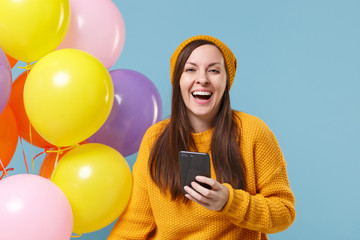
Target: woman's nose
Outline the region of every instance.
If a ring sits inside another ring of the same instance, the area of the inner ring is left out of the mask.
[[[196,82],[202,85],[210,83],[209,82],[209,81],[208,77],[206,73],[206,71],[200,71],[198,75],[197,80]]]

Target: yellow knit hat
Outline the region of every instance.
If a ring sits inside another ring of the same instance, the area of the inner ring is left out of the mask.
[[[211,36],[205,35],[197,35],[199,36],[194,36],[186,40],[180,44],[171,57],[170,62],[170,71],[171,83],[173,83],[174,72],[176,63],[177,60],[179,55],[184,48],[186,46],[190,43],[197,40],[204,40],[209,41],[215,44],[221,51],[223,55],[228,69],[230,86],[229,85],[230,89],[234,80],[237,66],[237,61],[234,55],[230,49],[222,42],[216,38]]]

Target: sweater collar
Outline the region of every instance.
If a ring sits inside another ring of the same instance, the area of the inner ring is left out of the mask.
[[[200,133],[191,133],[193,139],[197,147],[199,152],[208,152],[210,149],[211,144],[211,140],[214,128],[212,128]]]

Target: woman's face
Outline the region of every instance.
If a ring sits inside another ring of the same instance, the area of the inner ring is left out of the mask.
[[[198,47],[190,55],[184,67],[184,70],[180,78],[180,88],[182,97],[187,108],[189,118],[192,123],[199,120],[211,124],[218,112],[223,94],[226,86],[227,77],[223,55],[217,47],[212,45],[207,44]]]

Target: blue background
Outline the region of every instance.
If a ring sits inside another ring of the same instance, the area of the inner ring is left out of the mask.
[[[343,0],[339,1],[319,0],[278,1],[210,0],[190,0],[126,1],[114,0],[123,17],[126,27],[126,37],[124,49],[117,62],[111,69],[127,68],[141,72],[151,79],[160,92],[163,104],[163,118],[170,115],[171,86],[169,78],[169,60],[172,53],[181,42],[192,35],[208,34],[219,38],[232,49],[238,60],[238,69],[231,93],[232,107],[259,117],[267,123],[277,137],[288,164],[288,172],[290,183],[296,198],[297,217],[293,225],[284,232],[268,236],[272,239],[356,239],[360,234],[359,182],[358,178],[360,166],[358,153],[360,130],[360,98],[358,93],[360,85],[360,1]],[[16,169],[8,174],[26,173],[20,142],[9,166]],[[103,229],[74,239],[85,240],[106,239],[114,223]],[[43,151],[24,142],[24,149],[31,169],[31,156]],[[35,173],[38,173],[41,163],[41,157],[35,160]],[[126,158],[131,167],[136,158],[135,154]],[[14,79],[24,70],[13,68]],[[25,66],[25,63],[19,62],[16,66]]]

